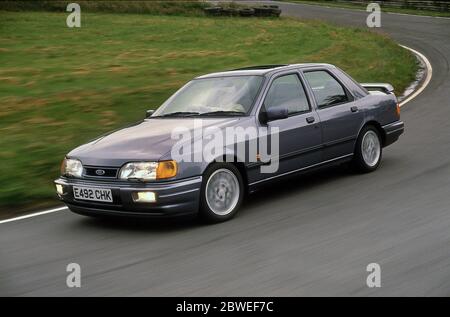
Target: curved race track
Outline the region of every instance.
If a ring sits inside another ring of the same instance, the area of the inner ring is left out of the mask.
[[[86,218],[64,211],[7,223],[0,224],[0,295],[159,295],[209,296],[346,295],[450,295],[450,82],[449,69],[450,47],[450,19],[432,18],[390,14],[382,16],[382,32],[386,32],[399,42],[425,54],[433,65],[433,79],[423,93],[402,108],[402,115],[408,129],[399,142],[386,149],[382,166],[376,173],[365,175],[352,175],[340,167],[307,176],[283,181],[252,196],[236,219],[219,225],[203,226],[193,221],[163,222],[146,224],[106,222]],[[323,19],[344,24],[365,25],[366,12],[291,4],[281,4],[284,13],[292,16]],[[71,262],[80,263],[82,270],[82,286],[79,290],[66,288],[66,265]],[[366,265],[372,262],[380,263],[382,271],[382,288],[370,289],[366,286]]]

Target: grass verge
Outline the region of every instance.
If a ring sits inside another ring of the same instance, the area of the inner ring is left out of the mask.
[[[56,202],[52,180],[58,176],[60,161],[69,150],[105,132],[144,118],[145,110],[155,108],[184,83],[195,76],[205,73],[250,65],[307,62],[326,62],[338,65],[360,81],[375,82],[391,82],[400,92],[415,78],[416,58],[388,38],[362,29],[337,27],[317,21],[300,21],[292,19],[219,18],[141,15],[129,14],[82,13],[82,28],[72,29],[66,27],[66,13],[46,12],[0,12],[0,205],[0,212],[38,204],[42,207]]]
[[[415,9],[409,8],[394,8],[381,5],[381,12],[398,13],[416,15],[428,16],[443,17],[450,17],[450,12],[436,11]],[[365,10],[368,5],[357,3],[344,3],[327,0],[318,0],[314,1],[308,0],[279,0],[285,2],[302,3],[306,4],[326,6],[353,9]]]

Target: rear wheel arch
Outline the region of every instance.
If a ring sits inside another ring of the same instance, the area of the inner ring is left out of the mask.
[[[370,121],[365,122],[360,129],[358,133],[358,137],[364,129],[368,126],[372,126],[377,129],[378,132],[381,138],[381,142],[383,147],[384,145],[386,140],[386,136],[385,132],[380,123],[374,120],[370,120]]]

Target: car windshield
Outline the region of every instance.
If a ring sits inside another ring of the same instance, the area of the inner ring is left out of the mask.
[[[263,76],[228,76],[226,77],[196,79],[190,82],[181,89],[170,98],[154,113],[153,117],[170,116],[194,116],[199,115],[203,116],[212,115],[246,115],[251,108],[256,97],[263,79]]]

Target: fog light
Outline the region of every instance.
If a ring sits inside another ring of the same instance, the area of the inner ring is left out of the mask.
[[[133,200],[134,202],[138,202],[147,203],[156,202],[156,196],[154,192],[146,191],[144,192],[133,192],[132,194]]]
[[[58,184],[56,184],[56,190],[59,195],[63,195],[64,194],[64,190],[62,185]]]

